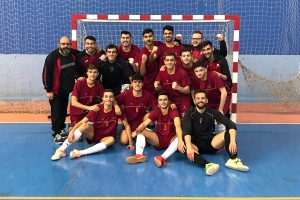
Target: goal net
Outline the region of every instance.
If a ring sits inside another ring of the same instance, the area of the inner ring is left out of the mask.
[[[144,44],[142,40],[142,31],[147,28],[152,28],[154,32],[156,40],[164,42],[162,28],[166,25],[172,25],[174,28],[174,35],[179,33],[183,35],[182,44],[190,44],[190,39],[193,31],[200,30],[203,34],[204,40],[210,40],[216,48],[219,48],[219,42],[216,38],[216,34],[220,33],[224,36],[229,50],[227,58],[232,73],[233,85],[232,109],[231,110],[233,121],[236,121],[237,86],[238,74],[238,57],[239,35],[239,16],[235,15],[165,15],[72,15],[72,35],[73,47],[77,47],[77,49],[84,49],[84,38],[89,35],[95,36],[97,40],[98,45],[105,49],[106,45],[111,43],[113,44],[120,45],[120,31],[125,30],[131,32],[132,38],[132,43],[142,48]]]

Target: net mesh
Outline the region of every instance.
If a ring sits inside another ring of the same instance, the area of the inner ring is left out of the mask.
[[[41,0],[26,1],[20,0],[14,1],[0,1],[0,101],[1,105],[0,112],[34,112],[49,112],[48,105],[41,79],[42,68],[46,55],[56,48],[58,38],[64,35],[71,36],[70,18],[71,14],[79,13],[92,14],[130,14],[134,15],[143,14],[171,14],[175,15],[184,14],[203,14],[207,15],[222,14],[234,14],[241,16],[240,35],[240,57],[244,58],[240,64],[240,71],[239,78],[244,75],[245,79],[239,80],[239,94],[241,82],[245,82],[249,87],[249,91],[253,93],[257,101],[267,102],[271,105],[278,104],[284,107],[274,106],[274,109],[284,110],[286,106],[297,102],[299,91],[299,75],[288,66],[282,64],[270,65],[265,65],[264,69],[275,68],[271,70],[272,78],[265,75],[264,70],[254,71],[255,66],[260,64],[253,58],[250,62],[248,55],[267,55],[282,56],[286,58],[291,55],[300,55],[300,38],[298,34],[300,30],[299,0],[293,0],[286,1],[280,0],[258,0],[254,1],[226,0],[211,1],[207,0],[172,1],[149,0],[146,5],[144,0],[122,1],[124,0],[107,1],[91,0],[87,1],[77,0],[71,1],[67,0],[63,1],[55,0],[51,1]],[[227,26],[218,24],[211,33],[205,31],[209,28],[198,28],[204,32],[205,39],[213,40],[214,45],[218,43],[213,36],[218,32],[224,33],[228,41],[230,37],[223,28]],[[109,38],[110,32],[100,33],[98,40],[102,47],[113,41],[119,44],[118,37],[121,28],[114,25],[116,33],[115,39]],[[175,24],[175,32],[184,34],[184,42],[187,43],[192,31],[195,30],[193,26],[184,31]],[[136,37],[133,42],[141,47],[141,30],[145,27],[134,26]],[[154,30],[158,40],[161,40],[161,27]],[[277,94],[276,90],[281,90],[283,94]],[[37,103],[44,102],[45,106]],[[23,107],[30,107],[29,111]],[[126,30],[131,27],[122,27]],[[298,66],[299,59],[295,60]],[[107,41],[101,39],[107,37]],[[31,102],[37,102],[36,106]],[[232,59],[228,57],[230,63]]]

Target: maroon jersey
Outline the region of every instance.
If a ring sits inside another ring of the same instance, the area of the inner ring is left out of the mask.
[[[202,51],[202,48],[199,49],[193,48],[191,50],[192,57],[193,57],[200,61],[204,59],[205,58]]]
[[[92,64],[96,65],[99,58],[104,52],[102,51],[98,53],[93,54],[95,55],[90,55],[86,53],[86,50],[84,50],[77,55],[77,59],[79,63],[80,71],[80,76],[82,76],[87,77],[86,70],[87,72],[87,67],[91,64]]]
[[[129,63],[128,59],[130,58],[134,58],[134,63],[136,63],[138,62],[140,50],[139,47],[133,44],[131,44],[130,51],[126,52],[123,49],[121,44],[118,48],[118,57],[122,58],[123,60],[127,62],[130,69],[135,73],[135,72],[132,65]],[[126,76],[124,76],[124,79],[125,83],[131,84],[130,83],[130,81],[128,77]]]
[[[73,89],[72,96],[76,96],[78,100],[78,102],[84,105],[91,106],[95,104],[96,104],[97,100],[101,99],[102,95],[103,97],[104,88],[100,82],[96,81],[94,85],[95,86],[90,87],[87,83],[87,79],[84,79],[84,80],[76,82]],[[83,111],[83,110],[70,105],[70,115],[81,115]]]
[[[215,72],[208,71],[206,80],[202,80],[198,78],[195,76],[193,80],[191,85],[191,89],[195,90],[200,88],[205,90],[207,92],[208,96],[208,106],[214,104],[219,104],[220,102],[220,100],[221,94],[219,89],[223,87],[225,87],[225,88],[227,92],[227,96],[231,95],[231,90],[225,82],[224,80],[223,80],[214,73]]]
[[[176,132],[174,123],[174,119],[175,117],[179,117],[179,114],[177,109],[172,110],[171,108],[168,109],[168,113],[163,115],[160,108],[156,108],[156,109],[152,111],[148,117],[152,122],[158,121],[157,122],[157,134],[164,136],[172,137],[176,135]]]
[[[184,70],[187,74],[190,80],[191,82],[194,76],[194,67],[193,66],[189,68],[184,67],[183,63],[182,62],[180,63],[176,63],[176,68],[180,68]]]
[[[105,137],[107,136],[111,136],[116,137],[118,122],[119,117],[122,121],[126,118],[126,116],[124,112],[121,113],[121,116],[119,116],[115,113],[115,109],[113,106],[112,109],[110,111],[106,112],[104,110],[104,104],[98,104],[98,105],[100,109],[99,111],[89,111],[89,112],[86,116],[89,120],[90,121],[95,123],[93,125],[94,129],[94,133],[96,133],[100,134]]]
[[[153,95],[157,94],[156,93],[156,91],[154,87],[154,83],[159,70],[158,65],[158,60],[155,60],[151,62],[149,62],[149,57],[151,53],[146,47],[143,47],[140,52],[138,63],[139,67],[141,66],[142,60],[142,56],[143,54],[147,55],[147,60],[145,64],[146,69],[146,73],[144,76],[144,84],[143,89],[147,90],[149,92]]]
[[[161,45],[160,45],[157,51],[156,52],[157,57],[158,55],[159,63],[159,67],[163,66],[164,64],[165,54],[169,52],[171,52],[175,53],[177,59],[175,60],[179,63],[182,62],[180,58],[182,51],[184,47],[181,45],[177,46],[167,47],[165,43]]]
[[[172,87],[172,82],[177,82],[178,86],[183,87],[185,87],[191,84],[191,82],[187,74],[183,69],[175,67],[175,71],[173,74],[169,74],[167,69],[163,71],[159,71],[156,81],[158,81],[161,86],[161,90],[167,91],[169,93],[171,102],[176,104],[178,102],[190,102],[190,94],[184,94],[178,91],[179,90],[174,90]]]
[[[128,90],[123,92],[117,96],[115,98],[118,103],[124,105],[124,110],[127,117],[128,115],[128,119],[127,119],[129,123],[133,121],[140,120],[138,119],[143,118],[146,113],[147,107],[149,106],[154,109],[157,105],[157,101],[152,94],[145,90],[142,91],[142,95],[136,98],[133,94],[133,90]]]
[[[215,71],[220,73],[224,73],[222,71],[222,64],[221,60],[216,60],[212,62],[209,62],[207,59],[205,62],[206,66],[207,64],[208,71]]]

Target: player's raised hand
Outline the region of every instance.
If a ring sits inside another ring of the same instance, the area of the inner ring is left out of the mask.
[[[222,34],[217,34],[216,37],[220,42],[224,40],[224,38]]]
[[[160,71],[165,71],[166,65],[164,65],[160,67]]]
[[[154,82],[154,87],[157,88],[159,87],[159,82],[157,81]]]
[[[148,58],[146,54],[143,54],[142,57],[142,63],[146,63],[146,62]]]
[[[105,61],[107,60],[107,55],[103,54],[99,57],[100,60]]]
[[[157,46],[153,46],[152,52],[150,53],[153,53],[157,51],[158,49],[158,47]]]
[[[128,61],[132,66],[134,62],[134,58],[128,58]]]
[[[182,34],[176,34],[175,38],[178,40],[182,40]]]
[[[172,88],[175,90],[177,90],[178,85],[177,82],[172,82]]]

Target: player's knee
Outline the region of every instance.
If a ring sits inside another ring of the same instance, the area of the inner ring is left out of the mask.
[[[82,123],[78,128],[81,132],[85,132],[89,127],[90,125],[87,123]]]
[[[128,138],[126,137],[120,137],[120,141],[121,145],[127,145],[128,143]]]

